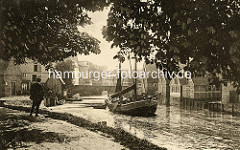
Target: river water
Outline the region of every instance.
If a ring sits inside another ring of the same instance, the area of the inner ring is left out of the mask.
[[[168,149],[236,149],[240,149],[240,118],[230,115],[217,112],[211,112],[207,110],[195,110],[188,108],[181,108],[178,105],[167,107],[164,105],[159,105],[155,116],[151,117],[134,117],[112,113],[107,110],[99,109],[94,109],[91,107],[86,107],[88,103],[95,103],[90,100],[83,100],[85,101],[75,103],[67,104],[60,106],[52,108],[54,111],[71,113],[89,120],[96,122],[106,121],[108,126],[118,128],[122,128],[127,131],[135,135],[140,138],[145,139],[161,147],[165,147]]]
[[[186,109],[182,109],[176,106],[167,107],[162,105],[163,106],[159,106],[155,117],[146,118],[142,117],[132,117],[120,116],[116,117],[116,123],[120,123],[121,127],[130,132],[148,140],[155,144],[165,147],[169,149],[228,149],[236,149],[240,148],[240,125],[239,127],[240,119],[236,118],[229,115],[224,115],[220,113],[214,113],[207,111],[202,110],[200,111]]]

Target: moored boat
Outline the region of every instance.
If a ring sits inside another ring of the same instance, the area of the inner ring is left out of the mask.
[[[152,97],[147,98],[149,99],[144,99],[133,101],[129,101],[125,103],[118,101],[112,101],[111,98],[108,102],[107,100],[107,105],[110,111],[117,113],[118,113],[135,116],[153,116],[155,114],[157,107],[157,103],[158,103],[157,99],[156,99]]]
[[[115,94],[111,95],[107,101],[106,99],[106,104],[110,111],[115,112],[113,113],[118,113],[135,116],[150,116],[154,115],[157,109],[157,103],[158,105],[157,97],[156,95],[152,95],[144,94],[148,92],[146,92],[146,86],[144,82],[142,83],[140,87],[143,85],[144,85],[145,92],[140,95],[137,94],[138,87],[139,89],[139,84],[137,81],[137,79],[134,80],[134,84],[123,90],[122,91],[122,87],[121,82],[122,84],[121,77],[121,62],[119,65],[119,74],[120,74],[118,79],[117,84],[115,91]],[[124,93],[125,94],[134,90],[134,94],[129,98],[124,97]],[[135,66],[135,72],[136,70],[136,64]]]

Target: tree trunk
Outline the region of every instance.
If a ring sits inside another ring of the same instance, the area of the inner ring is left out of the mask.
[[[1,0],[0,3],[0,44],[1,42],[2,40],[2,33],[3,29],[2,24],[3,17],[2,14],[3,13],[2,10],[3,5],[2,7],[3,3],[3,0]],[[0,54],[2,54],[1,50],[2,52],[3,50],[2,45],[1,43],[0,45]]]
[[[172,80],[166,79],[166,106],[170,106],[170,81]]]

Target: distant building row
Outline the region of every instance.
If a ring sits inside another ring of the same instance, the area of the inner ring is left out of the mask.
[[[0,97],[24,94],[29,94],[29,90],[31,85],[37,78],[41,78],[43,84],[48,80],[49,74],[45,67],[33,61],[29,60],[28,59],[27,64],[18,65],[14,65],[14,61],[6,61],[0,60]],[[175,78],[171,81],[170,86],[170,92],[172,97],[180,97],[180,93],[182,93],[182,97],[186,98],[197,99],[221,100],[225,103],[234,102],[239,102],[239,96],[236,92],[236,90],[230,83],[226,86],[222,86],[219,88],[213,85],[210,85],[207,78],[199,77],[195,77],[191,79],[182,78]],[[79,78],[73,80],[73,84],[77,86],[91,85],[110,86],[114,87],[117,81],[116,76],[112,76],[107,79],[101,79],[97,81],[92,78],[88,79]],[[166,80],[163,78],[156,79],[150,78],[146,81],[148,81],[148,92],[152,93],[156,92],[162,95],[166,95]],[[72,58],[74,66],[77,71],[87,72],[92,71],[97,71],[101,72],[106,70],[106,68],[98,66],[86,61],[79,61],[75,58]],[[154,65],[147,65],[147,71],[153,71],[157,69]],[[132,80],[126,80],[122,81],[124,86],[128,86],[132,84]]]
[[[29,94],[29,91],[32,83],[36,81],[37,78],[40,78],[42,84],[46,83],[49,77],[49,73],[48,70],[46,70],[44,66],[38,63],[28,59],[26,64],[19,65],[15,65],[13,61],[14,60],[6,61],[0,59],[0,97],[18,95],[25,95]],[[73,60],[74,64],[75,70],[83,72],[85,72],[97,70],[103,70],[106,68],[98,66],[86,61],[78,61],[77,58],[69,58]],[[92,78],[88,79],[79,78],[79,79],[75,78],[74,80],[73,78],[73,85],[114,85],[114,79],[112,78],[106,79],[104,80],[102,79],[98,81],[93,80]]]
[[[45,67],[39,64],[29,60],[28,59],[27,64],[18,65],[14,65],[14,63],[11,59],[10,61],[6,61],[0,60],[0,96],[8,96],[22,94],[28,94],[30,87],[32,82],[36,81],[37,78],[41,78],[43,84],[44,83],[45,83],[48,78],[48,73],[45,69]]]
[[[174,98],[180,98],[181,95],[183,98],[194,99],[202,100],[215,101],[222,101],[222,103],[239,103],[240,101],[240,95],[238,94],[237,94],[236,90],[231,83],[229,83],[225,86],[222,84],[219,88],[214,85],[210,84],[207,77],[192,77],[191,79],[183,78],[173,78],[169,84],[170,88],[170,96]],[[155,86],[150,87],[150,88],[154,88],[156,92],[162,95],[166,95],[166,82],[165,78],[160,78],[157,80],[153,81],[153,83],[157,84],[157,91],[155,87]],[[149,65],[146,67],[152,70],[156,70],[157,68],[153,65]],[[150,81],[155,79],[149,79]]]

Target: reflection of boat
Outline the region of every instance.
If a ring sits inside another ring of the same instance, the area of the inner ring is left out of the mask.
[[[134,84],[123,90],[122,91],[121,78],[121,62],[119,65],[119,74],[120,74],[118,79],[116,88],[115,93],[116,94],[111,95],[107,101],[106,99],[106,103],[110,111],[117,113],[119,113],[136,116],[150,116],[155,114],[157,107],[157,100],[156,96],[150,96],[146,94],[146,83],[140,84],[145,86],[144,87],[145,91],[144,94],[138,95],[137,94],[137,90],[139,89],[139,85],[140,85],[137,81],[137,79],[135,79]],[[134,94],[132,94],[132,97],[128,98],[124,97],[124,94],[131,92],[132,91],[134,91]],[[136,70],[136,64],[135,66],[135,72]]]

